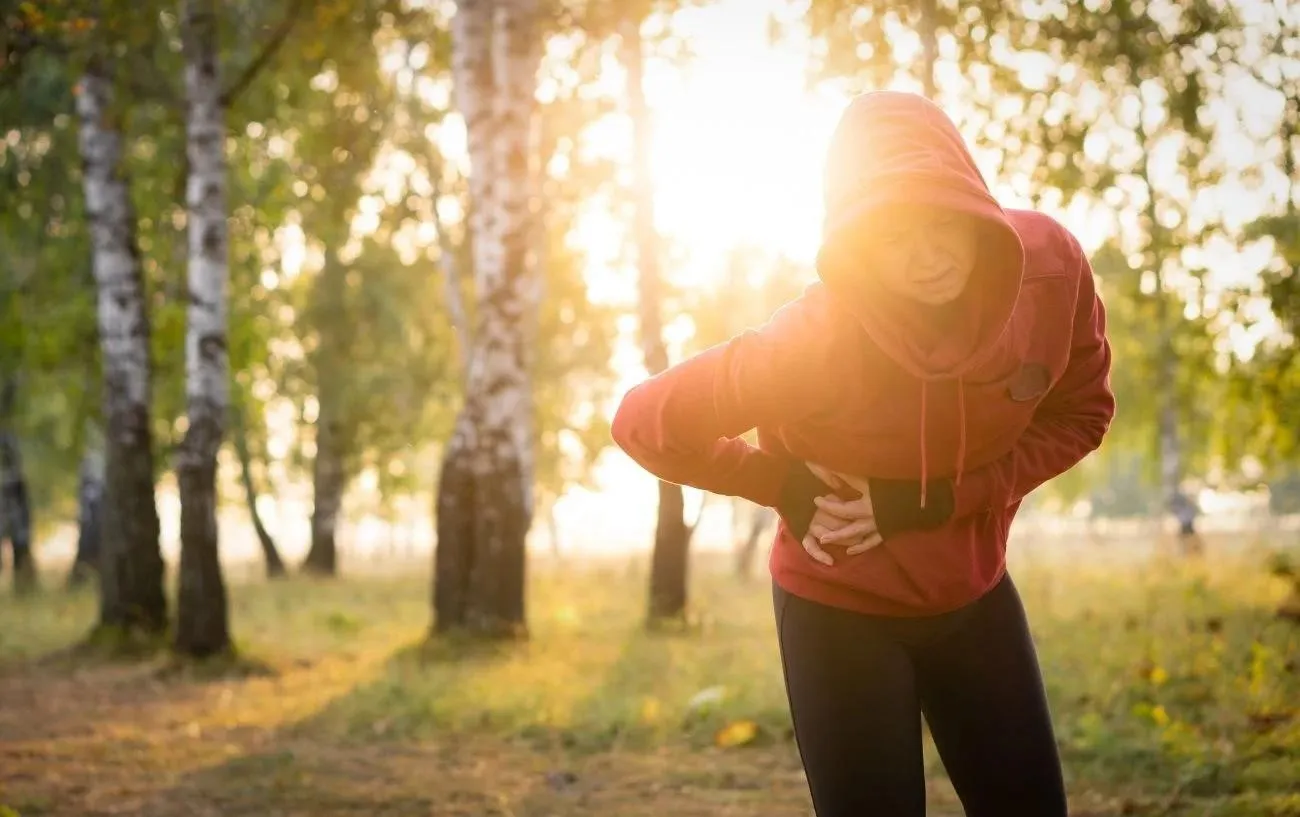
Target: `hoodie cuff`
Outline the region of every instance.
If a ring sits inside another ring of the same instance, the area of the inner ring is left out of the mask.
[[[818,497],[834,494],[834,490],[823,482],[800,460],[792,463],[782,486],[779,500],[776,509],[785,522],[788,529],[797,540],[802,540],[810,527],[811,521],[817,510],[813,500]]]
[[[927,483],[925,506],[921,506],[921,482],[913,480],[895,480],[872,478],[869,483],[871,499],[879,534],[886,540],[901,532],[931,530],[944,526],[952,517],[954,509],[954,493],[952,480],[932,480]]]

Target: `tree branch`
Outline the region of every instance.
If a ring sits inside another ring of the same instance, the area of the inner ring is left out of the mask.
[[[275,55],[290,33],[301,11],[305,5],[305,0],[291,0],[283,18],[264,45],[261,51],[244,69],[230,86],[221,93],[220,102],[223,107],[229,107],[238,96],[247,88],[266,65]]]
[[[439,264],[443,274],[448,309],[459,350],[462,377],[467,379],[469,370],[472,335],[461,294],[461,278],[457,262],[457,246],[452,240],[437,207],[442,191],[440,178],[441,162],[430,161],[428,173],[433,192],[432,197],[432,216],[439,243]],[[435,151],[430,149],[431,160]]]

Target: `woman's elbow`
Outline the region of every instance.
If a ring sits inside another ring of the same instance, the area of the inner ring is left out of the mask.
[[[1080,425],[1085,429],[1089,452],[1097,450],[1101,445],[1111,426],[1115,411],[1115,402],[1113,396],[1108,394],[1105,399],[1099,401],[1095,408]]]
[[[610,430],[612,438],[616,445],[635,460],[640,460],[640,455],[644,452],[643,427],[644,406],[638,393],[639,387],[634,387],[621,400],[612,419]]]

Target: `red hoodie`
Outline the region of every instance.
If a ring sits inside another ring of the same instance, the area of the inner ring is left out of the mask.
[[[939,108],[916,95],[882,92],[860,96],[849,106],[832,141],[826,176],[826,231],[817,266],[822,282],[777,312],[768,324],[700,354],[630,390],[613,420],[613,439],[636,461],[659,478],[781,509],[783,517],[769,562],[774,580],[786,591],[824,604],[870,614],[919,615],[956,610],[990,590],[1003,575],[1008,528],[1025,494],[1070,468],[1100,444],[1114,412],[1104,311],[1087,261],[1075,237],[1053,219],[1039,213],[1002,209],[992,196],[953,124]],[[952,325],[924,327],[937,343],[918,343],[917,309],[884,293],[850,251],[852,239],[902,201],[955,208],[982,220],[979,256]],[[885,543],[853,558],[838,551],[834,566],[821,565],[806,554],[799,541],[812,513],[807,477],[804,461],[871,478],[873,502]],[[805,484],[804,508],[791,508],[791,485]],[[758,449],[737,438],[752,428],[760,430]]]

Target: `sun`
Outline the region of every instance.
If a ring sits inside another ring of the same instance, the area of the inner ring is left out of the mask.
[[[647,95],[653,114],[653,172],[656,185],[656,221],[662,233],[681,247],[695,273],[707,276],[724,254],[737,246],[755,247],[798,259],[812,260],[820,232],[823,155],[846,99],[826,89],[812,89],[808,81],[809,52],[807,39],[771,44],[768,35],[768,17],[784,5],[770,0],[723,0],[678,12],[672,30],[690,41],[695,55],[682,67],[655,61],[647,69]]]

